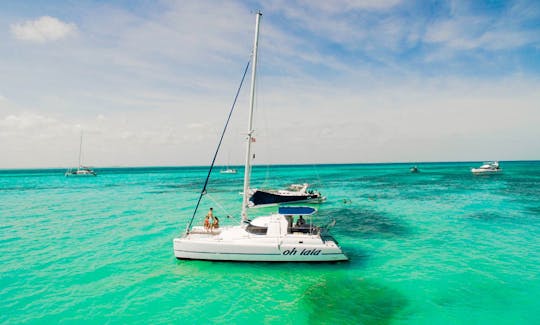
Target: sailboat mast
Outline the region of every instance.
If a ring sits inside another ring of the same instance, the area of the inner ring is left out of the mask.
[[[78,166],[78,170],[80,170],[81,166],[82,149],[83,132],[81,129],[80,140],[79,157]]]
[[[262,12],[257,12],[256,17],[256,21],[254,43],[252,57],[252,67],[250,95],[250,108],[248,122],[248,128],[246,148],[244,181],[243,196],[242,210],[241,214],[243,222],[248,219],[247,213],[249,194],[250,183],[251,167],[251,146],[253,139],[253,113],[255,98],[255,86],[257,62],[257,57],[258,41],[260,17],[262,16]]]

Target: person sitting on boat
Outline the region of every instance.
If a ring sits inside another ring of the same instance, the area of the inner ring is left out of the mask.
[[[302,215],[300,215],[296,223],[296,227],[301,227],[305,225],[305,219],[303,219]]]
[[[212,229],[218,229],[219,227],[219,220],[217,216],[214,216],[213,219],[212,225]]]
[[[204,227],[207,231],[211,229],[212,227],[210,220],[213,220],[214,218],[213,212],[213,208],[211,207],[205,218],[204,223]]]
[[[205,217],[204,224],[204,228],[206,231],[210,230],[211,226],[210,222],[210,218],[208,215]]]

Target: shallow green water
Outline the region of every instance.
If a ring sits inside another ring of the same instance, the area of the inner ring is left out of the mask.
[[[351,259],[349,263],[319,264],[226,263],[220,262],[178,261],[173,257],[172,240],[187,224],[207,172],[205,168],[150,168],[97,170],[100,176],[93,178],[65,178],[62,170],[0,171],[0,322],[9,324],[44,323],[133,323],[148,324],[171,323],[196,324],[210,323],[328,324],[533,324],[540,323],[540,185],[540,162],[502,162],[502,175],[474,176],[468,170],[479,163],[455,163],[419,164],[420,174],[409,174],[410,165],[398,164],[255,167],[252,185],[271,187],[304,182],[312,183],[328,197],[328,201],[319,206],[318,220],[324,224],[333,216],[338,221],[333,233]],[[222,224],[236,224],[241,202],[242,173],[234,175],[214,175],[197,220],[200,224],[208,207],[213,206]]]

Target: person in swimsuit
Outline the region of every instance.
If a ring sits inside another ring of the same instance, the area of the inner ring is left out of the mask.
[[[212,225],[212,229],[218,229],[219,227],[219,220],[217,216],[214,216],[213,219]]]
[[[213,208],[210,208],[209,211],[206,216],[204,222],[204,226],[205,230],[210,231],[212,227],[211,222],[212,221],[209,221],[214,219],[213,212]]]

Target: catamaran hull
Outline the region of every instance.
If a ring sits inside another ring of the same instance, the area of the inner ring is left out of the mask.
[[[66,173],[65,176],[68,177],[73,176],[78,177],[97,176],[97,174],[95,173]]]
[[[493,174],[502,172],[502,169],[482,169],[472,168],[471,171],[474,174]]]
[[[240,242],[221,242],[211,243],[200,241],[195,241],[184,238],[175,238],[173,242],[175,256],[177,259],[198,260],[231,261],[262,262],[327,262],[344,261],[348,260],[339,247],[333,242],[321,245],[284,244],[278,246],[275,241],[264,244],[254,245],[251,242],[249,246],[244,245]]]

